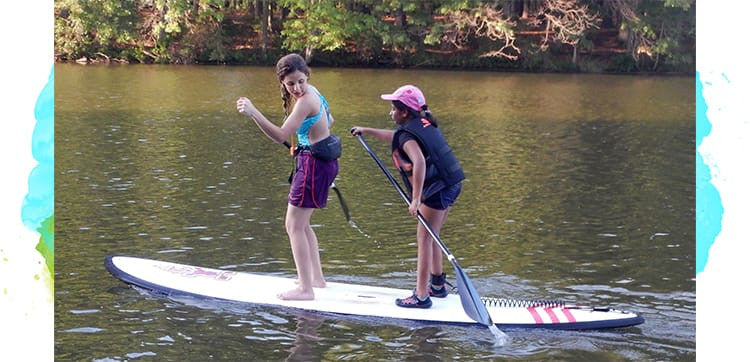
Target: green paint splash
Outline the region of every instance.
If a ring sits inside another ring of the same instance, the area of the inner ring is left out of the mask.
[[[45,259],[47,267],[50,273],[50,277],[54,280],[54,215],[51,216],[43,221],[41,227],[37,229],[41,235],[40,240],[36,247],[36,249]]]

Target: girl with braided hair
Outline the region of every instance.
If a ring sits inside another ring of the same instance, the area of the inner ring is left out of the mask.
[[[310,224],[311,215],[314,210],[326,206],[329,189],[338,172],[338,159],[320,159],[312,155],[311,146],[320,141],[328,139],[331,134],[330,129],[334,122],[326,100],[315,87],[308,83],[310,70],[304,59],[299,54],[289,54],[279,59],[276,68],[286,118],[280,127],[269,121],[253,104],[248,98],[242,97],[237,100],[237,109],[240,113],[253,119],[263,133],[277,143],[283,143],[295,133],[298,138],[298,146],[295,151],[296,169],[291,182],[285,221],[286,230],[289,237],[298,277],[297,288],[278,294],[278,298],[285,300],[314,300],[314,288],[322,288],[326,286],[320,260],[317,237]]]

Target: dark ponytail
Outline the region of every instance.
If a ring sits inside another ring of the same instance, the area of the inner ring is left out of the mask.
[[[427,104],[422,105],[422,110],[424,114],[424,118],[426,118],[431,124],[437,128],[438,126],[436,119],[434,117],[429,109]]]
[[[394,107],[401,111],[407,111],[409,115],[409,119],[420,118],[426,118],[433,126],[438,127],[437,122],[426,104],[422,106],[422,111],[418,111],[411,108],[407,106],[402,102],[398,100],[393,100],[392,103]]]

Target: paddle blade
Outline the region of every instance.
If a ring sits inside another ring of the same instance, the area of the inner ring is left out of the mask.
[[[484,303],[470,281],[468,277],[455,260],[451,260],[456,273],[457,287],[463,309],[470,318],[488,327],[494,325]]]
[[[348,221],[350,221],[350,214],[349,209],[341,194],[341,193],[337,187],[333,183],[331,187],[334,190],[337,195],[338,198],[343,211],[346,219]]]

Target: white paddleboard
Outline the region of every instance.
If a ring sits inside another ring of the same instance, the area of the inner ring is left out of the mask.
[[[332,282],[327,282],[326,288],[315,288],[315,299],[310,301],[291,301],[278,299],[276,294],[295,288],[295,280],[290,278],[224,270],[125,256],[108,256],[105,261],[106,269],[121,281],[170,296],[189,296],[249,303],[347,315],[367,316],[444,323],[476,324],[464,312],[459,295],[450,293],[446,298],[433,298],[433,306],[428,309],[406,308],[395,306],[395,299],[410,296],[410,290]],[[559,301],[531,300],[519,300],[483,298],[492,321],[500,328],[594,329],[627,327],[644,323],[643,318],[635,314],[608,308],[597,308],[569,305]]]

